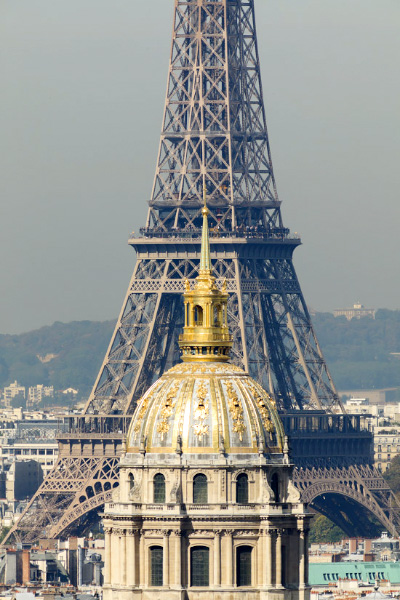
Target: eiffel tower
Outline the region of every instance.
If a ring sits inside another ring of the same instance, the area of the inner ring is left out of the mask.
[[[254,0],[175,0],[171,52],[163,124],[154,182],[146,225],[130,242],[137,255],[136,265],[107,354],[82,415],[69,420],[69,432],[59,436],[59,459],[52,473],[47,477],[6,541],[31,542],[42,536],[57,537],[72,531],[83,530],[106,501],[110,501],[117,482],[118,457],[123,449],[125,431],[140,395],[167,369],[179,361],[178,337],[183,325],[182,295],[185,280],[193,281],[198,273],[200,257],[203,179],[207,190],[212,261],[217,283],[230,291],[229,322],[233,338],[232,358],[276,398],[292,443],[292,457],[296,463],[295,480],[305,499],[352,535],[368,534],[373,527],[368,517],[372,514],[393,534],[400,525],[396,500],[380,475],[372,468],[371,435],[364,427],[361,418],[345,414],[315,335],[292,261],[293,252],[302,241],[284,226],[272,165],[263,98],[255,21]]]

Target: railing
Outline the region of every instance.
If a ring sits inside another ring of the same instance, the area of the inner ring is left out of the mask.
[[[338,414],[316,413],[307,413],[298,411],[297,413],[280,414],[286,434],[290,436],[297,435],[307,435],[308,433],[335,434],[366,434],[370,432],[370,426],[368,421],[364,415]]]
[[[276,240],[280,241],[289,239],[300,240],[300,236],[296,233],[290,235],[290,230],[286,228],[275,228],[268,230],[257,227],[248,227],[250,228],[238,229],[231,231],[225,231],[221,229],[211,228],[209,234],[211,239],[239,239]],[[140,233],[143,238],[156,239],[170,239],[176,241],[201,240],[202,230],[196,228],[185,230],[173,229],[169,231],[160,231],[149,228],[141,228]],[[133,232],[130,237],[135,238],[135,234]]]
[[[85,414],[79,416],[71,415],[65,418],[66,432],[62,432],[57,436],[61,439],[72,438],[88,438],[99,435],[110,438],[114,437],[118,438],[126,434],[132,416],[110,416],[94,414]]]
[[[93,433],[60,433],[56,435],[57,439],[62,440],[69,440],[67,439],[76,440],[87,440],[98,439],[102,440],[113,439],[122,439],[126,436],[121,432],[115,433],[102,433],[93,431]]]

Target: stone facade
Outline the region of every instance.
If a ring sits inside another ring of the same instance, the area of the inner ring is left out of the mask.
[[[231,456],[211,455],[148,455],[127,453],[120,462],[120,487],[114,492],[115,502],[107,505],[105,519],[106,547],[104,587],[104,600],[127,600],[134,597],[142,600],[211,598],[216,600],[309,599],[309,593],[307,582],[307,538],[310,516],[305,506],[300,503],[298,493],[290,481],[291,468],[284,454],[269,457],[242,455]],[[203,582],[209,585],[197,586],[193,580],[193,549],[197,547],[208,548],[208,575]],[[200,503],[194,497],[194,479],[199,473],[207,477],[207,501]],[[152,571],[151,548],[162,549],[162,581],[154,579]],[[154,502],[155,486],[154,477],[160,474],[165,477],[165,503]],[[247,502],[237,502],[239,475],[247,475],[248,489]],[[250,555],[250,573],[242,573],[240,564],[241,548]]]

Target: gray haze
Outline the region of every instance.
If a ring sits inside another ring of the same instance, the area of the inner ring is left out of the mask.
[[[125,244],[131,230],[143,226],[154,173],[162,115],[170,41],[173,0],[0,0],[0,218],[1,286],[0,333],[22,332],[56,321],[115,318],[120,309],[135,261],[134,251]],[[331,310],[358,300],[371,307],[400,308],[399,245],[400,207],[399,199],[400,179],[399,107],[400,7],[399,0],[260,0],[256,1],[263,82],[272,153],[285,225],[302,234],[303,246],[295,253],[295,264],[308,304],[317,310]]]

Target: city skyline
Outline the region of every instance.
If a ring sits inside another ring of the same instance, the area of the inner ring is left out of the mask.
[[[123,0],[113,3],[113,14],[107,1],[54,5],[47,0],[36,3],[34,9],[24,0],[17,6],[6,0],[0,30],[4,52],[0,60],[0,70],[5,86],[0,121],[0,146],[3,211],[0,240],[3,259],[1,271],[3,308],[0,319],[0,333],[18,333],[57,321],[116,318],[134,265],[134,252],[125,244],[131,230],[144,225],[154,173],[164,98],[173,4],[159,0],[138,8]],[[273,161],[285,225],[302,236],[304,246],[296,251],[294,261],[308,304],[318,310],[330,310],[359,301],[368,306],[398,308],[400,285],[392,273],[398,271],[397,229],[400,213],[397,201],[399,145],[395,135],[400,126],[396,102],[400,86],[394,63],[400,46],[395,25],[400,9],[394,2],[339,2],[327,1],[323,4],[303,1],[297,11],[287,2],[256,3],[262,74]]]

